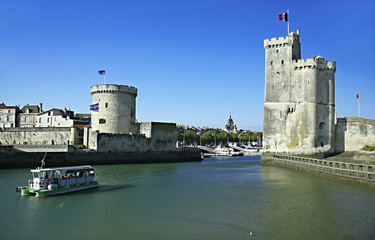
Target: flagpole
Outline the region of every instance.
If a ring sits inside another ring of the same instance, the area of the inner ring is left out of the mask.
[[[358,96],[358,117],[360,117],[360,99]]]
[[[288,20],[287,18],[288,22],[287,20],[288,26],[288,36],[289,34],[289,9],[287,9],[287,16]]]

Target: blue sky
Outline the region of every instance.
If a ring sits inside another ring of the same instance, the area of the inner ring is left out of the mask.
[[[262,130],[264,93],[264,58],[263,39],[287,35],[287,23],[278,20],[278,13],[290,10],[290,31],[301,29],[302,58],[311,58],[318,55],[337,62],[336,80],[336,110],[339,117],[357,115],[356,91],[360,92],[361,116],[375,119],[375,82],[373,62],[375,55],[375,0],[347,1],[273,1],[217,0],[213,1],[139,0],[135,1],[105,0],[3,0],[0,10],[0,100],[9,105],[44,104],[44,109],[68,107],[78,113],[88,113],[91,102],[90,86],[103,83],[103,77],[98,75],[98,70],[105,69],[107,83],[130,85],[138,88],[137,107],[137,120],[142,121],[160,121],[197,126],[224,127],[230,112],[238,129]]]

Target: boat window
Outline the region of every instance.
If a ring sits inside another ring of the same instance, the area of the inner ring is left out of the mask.
[[[89,175],[90,176],[94,176],[95,175],[95,171],[94,170],[90,170]]]

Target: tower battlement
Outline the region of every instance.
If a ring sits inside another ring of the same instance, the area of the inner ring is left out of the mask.
[[[297,59],[293,61],[293,66],[294,70],[311,69],[317,69],[321,71],[324,70],[333,70],[335,73],[336,69],[336,62],[334,61],[325,60],[323,57],[318,56],[314,58],[301,59]]]
[[[137,96],[137,88],[130,86],[126,85],[110,84],[101,84],[99,85],[95,85],[91,87],[91,93],[92,95],[98,93],[118,93],[129,94]]]
[[[270,38],[265,39],[264,42],[264,48],[266,49],[273,48],[277,48],[281,47],[290,46],[293,44],[293,41],[299,41],[299,33],[296,33],[292,32],[287,36],[282,36],[277,38],[275,37],[270,39]]]

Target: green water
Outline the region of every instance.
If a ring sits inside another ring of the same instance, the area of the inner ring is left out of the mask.
[[[26,183],[30,175],[29,169],[0,170],[0,185],[2,192],[0,199],[1,218],[0,223],[0,239],[193,239],[375,239],[375,189],[359,185],[345,183],[288,169],[258,166],[261,157],[240,157],[238,158],[212,158],[196,163],[191,163],[95,166],[97,173],[97,180],[102,184],[99,188],[70,194],[40,198],[29,196],[20,196],[15,191],[15,187]]]

